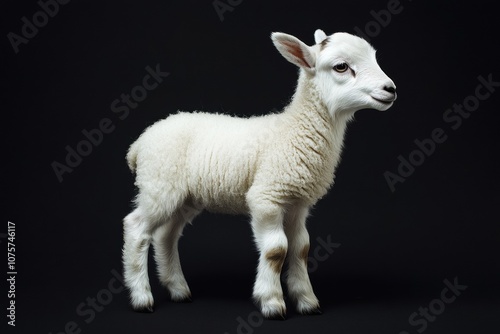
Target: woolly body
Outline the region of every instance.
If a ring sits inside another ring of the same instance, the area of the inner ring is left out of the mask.
[[[139,191],[135,201],[136,209],[124,219],[124,240],[123,255],[125,283],[130,292],[132,306],[139,311],[153,311],[153,302],[147,269],[148,249],[153,243],[160,281],[168,290],[174,301],[190,300],[191,294],[181,268],[177,245],[184,226],[203,210],[224,213],[249,214],[256,244],[260,254],[253,296],[263,315],[268,318],[284,318],[286,310],[280,278],[282,268],[286,259],[288,266],[286,281],[289,295],[301,314],[319,313],[319,302],[314,294],[307,271],[309,237],[305,224],[310,208],[326,193],[333,183],[335,168],[339,162],[346,125],[356,111],[365,108],[387,110],[396,98],[394,83],[386,76],[377,64],[373,48],[361,38],[344,33],[338,33],[327,37],[321,29],[315,32],[316,45],[310,47],[291,35],[273,32],[272,39],[277,49],[286,59],[301,68],[296,91],[289,105],[280,113],[248,118],[238,118],[225,115],[202,113],[178,113],[151,125],[130,147],[127,158],[130,169],[136,173],[136,185]]]
[[[303,74],[301,86],[307,93],[296,97],[282,113],[244,119],[219,114],[197,113],[178,113],[158,122],[148,128],[132,146],[127,157],[129,165],[137,174],[136,184],[140,191],[140,203],[155,209],[148,212],[155,212],[161,216],[163,211],[170,206],[165,202],[173,197],[191,201],[197,207],[202,207],[212,212],[243,214],[249,213],[247,198],[250,188],[259,188],[259,195],[265,195],[266,199],[282,205],[288,205],[300,201],[307,205],[312,205],[325,194],[333,182],[335,167],[339,161],[342,141],[347,119],[333,120],[324,106],[319,103],[315,89]]]

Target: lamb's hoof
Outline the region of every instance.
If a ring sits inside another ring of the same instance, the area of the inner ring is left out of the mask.
[[[297,301],[296,309],[299,314],[306,315],[318,315],[322,314],[322,312],[318,301],[315,297],[313,298],[302,298]]]
[[[280,303],[275,303],[277,304],[269,304],[261,308],[261,312],[264,317],[265,318],[271,320],[286,320],[286,307]]]
[[[312,310],[307,310],[302,312],[303,315],[321,315],[322,313],[321,309],[318,307],[319,308],[310,309]]]
[[[153,305],[146,305],[142,306],[134,307],[134,311],[141,313],[152,313],[154,312],[154,308]]]
[[[143,289],[145,290],[132,291],[131,296],[131,300],[130,300],[132,308],[137,312],[150,313],[154,312],[154,300],[149,285]]]
[[[191,303],[193,301],[191,295],[186,296],[181,298],[175,299],[173,299],[174,302],[179,303]]]
[[[186,283],[182,284],[179,283],[174,286],[173,284],[165,284],[167,287],[168,292],[172,301],[178,303],[187,303],[192,302],[192,297],[191,292]]]

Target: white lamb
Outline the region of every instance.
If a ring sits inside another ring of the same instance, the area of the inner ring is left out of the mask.
[[[258,269],[253,291],[253,298],[266,318],[284,318],[286,311],[280,279],[283,264],[287,259],[288,269],[286,279],[289,295],[301,314],[320,314],[320,305],[314,293],[308,276],[307,265],[309,238],[305,223],[309,210],[324,195],[333,184],[335,168],[339,162],[346,125],[357,110],[368,108],[387,110],[396,99],[396,88],[393,82],[381,69],[377,63],[374,49],[364,39],[345,33],[336,33],[328,37],[318,29],[315,33],[315,45],[308,46],[295,37],[282,33],[272,33],[272,40],[277,49],[286,59],[300,68],[297,88],[289,105],[280,113],[248,118],[238,118],[219,114],[197,113],[178,113],[156,123],[148,128],[130,148],[127,157],[129,167],[136,175],[137,196],[135,200],[136,209],[124,219],[124,242],[123,255],[125,283],[131,294],[131,305],[137,311],[153,311],[153,299],[149,283],[147,264],[149,245],[153,243],[160,281],[168,290],[174,301],[190,300],[191,295],[180,265],[178,250],[178,240],[185,225],[204,209],[213,212],[239,214],[249,214],[256,244],[260,253]]]

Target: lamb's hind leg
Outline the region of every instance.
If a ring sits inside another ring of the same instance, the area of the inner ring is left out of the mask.
[[[184,204],[167,222],[154,233],[153,242],[155,258],[157,265],[157,270],[160,281],[168,290],[173,301],[180,302],[191,300],[191,293],[183,273],[180,262],[178,250],[178,242],[185,224],[191,222],[200,211],[196,208]]]
[[[308,207],[298,208],[294,208],[288,212],[285,221],[285,231],[289,242],[288,259],[288,268],[286,280],[288,289],[289,296],[296,304],[297,311],[303,314],[321,314],[318,300],[314,293],[309,277],[307,269],[307,263],[309,247],[309,235],[306,228],[305,223],[308,212]]]
[[[131,303],[135,311],[147,311],[152,312],[154,302],[149,282],[147,262],[148,264],[148,252],[151,240],[153,229],[153,223],[147,219],[139,207],[124,218],[124,241],[123,254],[124,276],[125,284],[130,291]]]

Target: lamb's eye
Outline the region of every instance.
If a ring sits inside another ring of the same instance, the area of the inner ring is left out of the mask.
[[[342,73],[348,70],[349,68],[349,66],[345,63],[341,63],[336,65],[332,68],[337,72]]]

